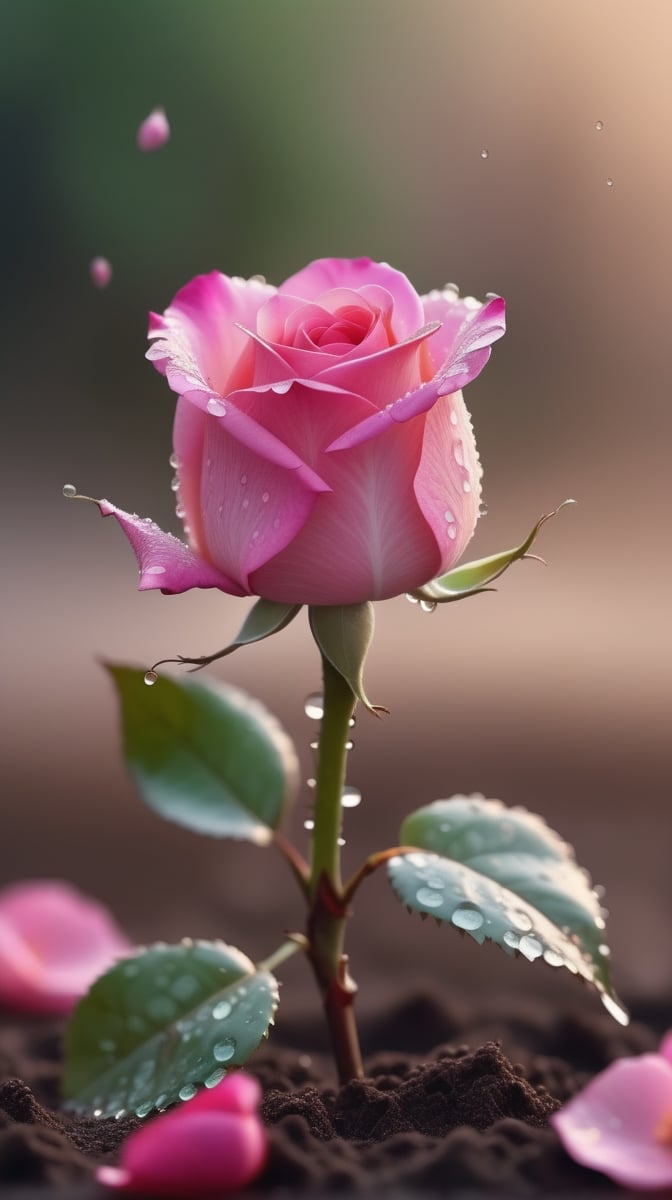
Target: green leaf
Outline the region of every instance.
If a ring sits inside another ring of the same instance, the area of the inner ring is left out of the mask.
[[[145,1115],[191,1097],[201,1086],[212,1087],[232,1068],[243,1065],[266,1035],[278,1004],[278,986],[273,974],[258,969],[242,952],[221,942],[185,941],[176,947],[159,944],[119,963],[97,980],[76,1008],[68,1031],[64,1094],[76,1109],[89,1109],[101,1116]]]
[[[605,925],[598,897],[586,872],[577,866],[572,849],[538,817],[520,808],[507,809],[500,801],[460,797],[438,801],[411,814],[401,826],[401,844],[419,848],[388,861],[389,879],[399,899],[411,910],[434,917],[470,934],[478,943],[492,940],[510,954],[520,954],[531,960],[539,958],[554,966],[563,966],[595,987],[611,1015],[626,1025],[628,1018],[613,989],[604,934]]]
[[[566,500],[550,513],[543,515],[526,538],[519,546],[492,556],[461,565],[439,578],[409,593],[413,598],[430,603],[448,603],[493,589],[487,586],[504,573],[515,561],[527,558],[537,558],[528,553],[544,523],[559,513],[565,506],[576,502],[572,500]]]
[[[223,684],[184,682],[161,676],[152,688],[145,685],[143,670],[108,664],[121,698],[125,758],[145,802],[164,818],[203,834],[252,841],[259,845],[269,844],[288,804],[296,797],[299,778],[298,759],[293,745],[275,718],[259,703],[237,689]]]
[[[374,610],[371,601],[355,605],[331,606],[309,606],[310,627],[319,650],[348,684],[355,697],[372,713],[389,712],[384,706],[372,705],[366,696],[363,683],[363,670],[366,656],[374,634]]]
[[[301,605],[292,605],[268,600],[261,598],[250,609],[239,632],[232,642],[222,650],[209,655],[194,657],[179,656],[175,659],[165,659],[155,663],[154,667],[170,663],[178,663],[182,665],[191,665],[197,670],[229,655],[238,648],[263,640],[284,629],[300,611]]]

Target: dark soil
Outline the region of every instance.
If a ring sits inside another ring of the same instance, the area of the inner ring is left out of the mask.
[[[555,1018],[541,1012],[515,1016],[473,1015],[418,995],[364,1028],[367,1079],[336,1088],[327,1056],[313,1048],[320,1040],[305,1024],[283,1031],[294,1047],[265,1046],[248,1065],[264,1087],[263,1116],[269,1127],[270,1159],[256,1190],[287,1189],[289,1193],[384,1191],[389,1194],[483,1192],[516,1195],[615,1191],[604,1177],[576,1166],[565,1156],[547,1121],[549,1114],[615,1057],[655,1049],[671,1014],[650,1010],[625,1031],[598,1011]],[[62,1025],[51,1021],[8,1021],[0,1032],[0,1190],[5,1197],[33,1195],[28,1185],[52,1185],[54,1196],[85,1198],[102,1194],[90,1179],[95,1165],[116,1160],[121,1142],[140,1122],[73,1118],[58,1107]],[[382,1047],[399,1046],[393,1054]]]

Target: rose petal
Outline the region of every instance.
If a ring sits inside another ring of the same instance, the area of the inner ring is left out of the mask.
[[[100,1167],[95,1174],[99,1182],[117,1189],[147,1195],[208,1196],[233,1191],[250,1183],[263,1168],[267,1152],[265,1131],[256,1113],[261,1091],[255,1081],[241,1073],[236,1073],[211,1090],[202,1093],[179,1107],[159,1116],[130,1136],[124,1144],[121,1168]]]
[[[502,298],[496,298],[478,310],[462,324],[440,369],[433,379],[401,397],[382,412],[369,417],[329,446],[330,451],[344,450],[378,436],[394,423],[407,421],[429,410],[440,396],[454,393],[471,381],[479,374],[490,356],[490,343],[503,335],[505,328],[504,318],[505,306]]]
[[[110,967],[114,961],[130,952],[131,945],[103,907],[67,884],[55,881],[26,881],[9,887],[0,892],[0,1002],[28,1011],[39,1012],[68,1013],[97,977]]]
[[[351,392],[361,395],[380,410],[419,384],[428,375],[425,344],[440,328],[436,323],[425,326],[404,341],[365,358],[333,363],[319,374],[320,381],[331,383]]]
[[[422,326],[424,319],[422,302],[406,275],[384,263],[374,263],[369,258],[349,259],[332,259],[326,258],[313,262],[285,281],[277,290],[282,294],[286,293],[308,300],[318,300],[326,293],[335,288],[359,289],[374,285],[381,287],[391,296],[394,304],[392,322],[396,338],[401,340]]]
[[[550,1119],[568,1154],[582,1164],[602,1172],[624,1186],[647,1189],[672,1186],[672,1147],[656,1139],[655,1131],[663,1117],[672,1113],[672,1065],[659,1055],[649,1054],[636,1058],[619,1060],[593,1079],[587,1087]]]
[[[659,1051],[660,1055],[671,1063],[672,1063],[672,1029],[663,1038]]]
[[[414,490],[419,506],[435,535],[441,556],[440,575],[449,570],[460,558],[474,531],[478,518],[481,491],[480,480],[482,473],[470,419],[460,391],[448,397],[441,397],[428,414],[425,422],[422,456],[414,482]]]
[[[162,147],[170,138],[170,127],[164,109],[159,107],[153,110],[147,118],[140,124],[137,134],[137,143],[140,150],[144,152],[152,152]]]
[[[123,530],[135,554],[140,572],[139,590],[150,590],[158,588],[166,594],[178,594],[193,588],[216,588],[233,595],[241,596],[246,594],[243,587],[206,562],[195,552],[171,534],[164,532],[149,518],[143,519],[119,509],[105,499],[97,503],[103,516],[113,515]]]
[[[235,388],[246,386],[252,381],[253,351],[246,336],[238,326],[254,329],[258,310],[265,301],[275,294],[275,289],[258,281],[230,278],[218,272],[213,272],[195,278],[178,292],[162,317],[151,313],[148,336],[155,341],[145,355],[167,379],[172,389],[180,394],[197,391],[223,395]]]
[[[97,288],[102,289],[108,286],[111,280],[113,272],[112,266],[108,259],[98,256],[91,261],[89,269],[92,282]]]

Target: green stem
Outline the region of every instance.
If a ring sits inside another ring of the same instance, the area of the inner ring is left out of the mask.
[[[350,729],[349,724],[356,702],[349,684],[323,655],[324,706],[317,764],[310,892],[313,900],[318,892],[322,875],[327,875],[333,887],[339,889],[341,885],[339,836],[341,831],[342,797],[346,774],[347,754],[346,746]]]
[[[353,1007],[356,987],[348,972],[347,956],[343,952],[347,911],[342,892],[339,838],[341,829],[343,787],[345,782],[349,725],[356,701],[348,682],[323,655],[323,711],[316,777],[312,858],[309,886],[310,907],[307,930],[309,946],[308,955],[322,995],[336,1064],[341,1082],[364,1076]]]
[[[300,934],[296,934],[284,943],[265,959],[257,963],[256,967],[258,971],[262,971],[271,972],[295,954],[300,950],[306,950],[307,946],[306,939]]]

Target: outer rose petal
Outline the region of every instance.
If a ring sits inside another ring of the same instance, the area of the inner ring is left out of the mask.
[[[444,574],[458,561],[473,534],[478,518],[481,489],[480,485],[481,469],[470,419],[460,391],[450,396],[440,398],[426,417],[421,461],[414,482],[414,490],[419,506],[435,535],[441,556],[441,562],[437,574]]]
[[[116,959],[130,953],[131,945],[103,907],[66,884],[53,881],[30,881],[13,885],[0,892],[0,1002],[25,1011],[60,1014],[68,1013],[97,977],[110,967]]]
[[[451,394],[465,386],[479,374],[490,356],[490,344],[505,333],[505,302],[498,297],[477,310],[473,310],[473,316],[463,322],[451,344],[448,354],[434,379],[398,399],[382,413],[370,417],[331,445],[328,450],[337,451],[346,449],[378,436],[394,423],[407,421],[429,410],[440,396]]]
[[[195,278],[178,292],[163,316],[150,315],[149,338],[156,339],[146,356],[167,379],[174,391],[184,394],[194,390],[223,395],[237,387],[245,386],[251,381],[252,359],[247,338],[237,325],[255,329],[257,311],[265,301],[275,294],[274,287],[255,281],[229,278],[217,271]]]
[[[593,1079],[587,1087],[550,1119],[567,1152],[575,1161],[602,1172],[626,1187],[652,1189],[672,1186],[672,1147],[656,1139],[655,1131],[662,1119],[672,1113],[672,1065],[658,1054],[647,1054],[636,1058],[619,1060]]]
[[[171,534],[164,532],[150,518],[143,519],[119,509],[104,499],[98,503],[102,516],[114,515],[125,534],[136,556],[140,573],[139,590],[159,589],[166,594],[178,594],[193,588],[216,588],[233,595],[241,596],[247,594],[244,588],[198,556],[195,552]]]
[[[335,288],[359,289],[371,285],[377,285],[386,290],[392,297],[394,304],[392,323],[397,339],[402,340],[424,324],[423,308],[419,297],[406,275],[384,263],[374,263],[369,258],[349,259],[332,259],[326,258],[313,262],[285,281],[278,290],[281,294],[288,293],[307,300],[317,300],[326,292]]]
[[[669,1031],[664,1037],[661,1043],[659,1054],[672,1064],[672,1031]]]
[[[263,1168],[266,1156],[266,1133],[256,1113],[259,1096],[258,1084],[248,1076],[236,1073],[208,1092],[202,1092],[193,1099],[164,1115],[160,1115],[128,1138],[123,1147],[121,1168],[101,1167],[95,1172],[99,1182],[120,1190],[146,1195],[213,1196],[236,1190],[251,1182]]]

